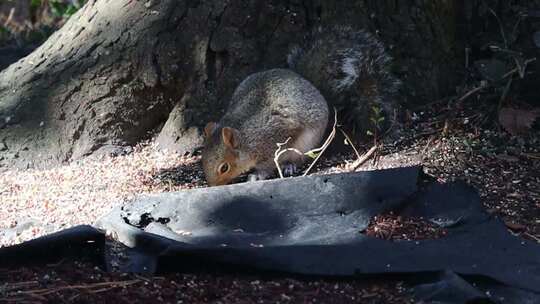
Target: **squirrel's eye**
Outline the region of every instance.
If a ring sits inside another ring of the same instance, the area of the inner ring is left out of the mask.
[[[222,163],[219,167],[219,169],[218,169],[221,174],[224,174],[228,172],[230,168],[229,164],[227,163]]]

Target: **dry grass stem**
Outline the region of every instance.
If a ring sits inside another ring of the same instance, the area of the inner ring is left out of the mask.
[[[279,159],[284,153],[291,152],[298,154],[303,157],[304,153],[303,153],[297,149],[291,148],[282,149],[282,147],[286,145],[290,140],[290,136],[285,142],[281,143],[277,143],[278,148],[275,152],[274,162],[278,171],[280,178],[284,178],[279,161]]]
[[[346,139],[347,141],[351,146],[355,153],[357,157],[358,158],[362,157],[361,156],[359,152],[352,141],[348,135],[343,129],[339,128],[339,129]]]
[[[281,143],[277,143],[278,148],[275,152],[274,162],[276,166],[280,178],[284,178],[279,161],[279,159],[284,153],[291,152],[295,153],[302,156],[307,155],[317,154],[314,160],[302,175],[302,176],[306,176],[311,170],[314,166],[335,137],[336,133],[337,125],[337,110],[334,108],[335,117],[332,131],[327,138],[322,146],[311,150],[306,152],[302,152],[297,149],[293,148],[289,148],[283,149],[283,146],[287,145],[291,138],[289,137],[285,142]]]
[[[379,147],[378,145],[374,145],[374,146],[360,158],[358,159],[356,164],[354,166],[351,171],[353,172],[355,171],[363,164],[369,159],[372,157]]]
[[[323,145],[319,148],[308,151],[306,154],[317,153],[318,153],[315,159],[306,170],[302,176],[306,176],[311,170],[315,165],[324,152],[328,147],[335,137],[336,133],[338,119],[337,118],[337,110],[334,106],[334,122],[332,130],[330,134],[327,138]]]

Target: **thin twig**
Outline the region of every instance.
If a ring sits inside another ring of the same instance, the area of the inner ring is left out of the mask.
[[[333,126],[332,131],[326,140],[322,147],[307,152],[307,154],[314,153],[318,153],[315,159],[304,173],[302,176],[306,176],[314,166],[335,137],[337,124],[337,111],[335,107],[334,108],[334,114],[335,112],[334,118],[334,122]]]
[[[61,260],[55,263],[53,263],[47,264],[47,267],[57,267],[66,262],[66,258],[61,258],[63,259],[59,259]]]
[[[302,176],[306,176],[316,163],[320,157],[335,137],[337,124],[337,111],[334,107],[335,116],[333,128],[331,134],[327,138],[325,142],[321,147],[313,149],[304,153],[294,148],[290,148],[282,149],[282,147],[286,145],[290,140],[290,136],[285,142],[276,144],[278,147],[274,154],[274,162],[277,168],[280,178],[284,178],[279,161],[280,157],[287,152],[293,152],[301,156],[309,155],[317,153],[317,155],[314,160],[302,175]]]
[[[18,292],[18,294],[33,295],[37,295],[42,296],[61,291],[66,290],[72,290],[91,289],[105,287],[117,288],[118,287],[123,287],[139,283],[142,281],[138,280],[119,281],[111,282],[106,282],[96,283],[84,285],[77,285],[63,286],[55,288],[49,289],[42,289],[22,291]]]
[[[513,81],[513,77],[510,77],[510,78],[506,84],[499,100],[497,111],[499,113],[507,96],[510,89]]]
[[[462,102],[472,95],[482,90],[487,87],[485,84],[481,84],[481,85],[475,88],[474,88],[465,94],[460,98],[459,98],[457,102]]]
[[[504,42],[505,48],[508,48],[508,43],[504,29],[503,25],[500,19],[493,9],[492,8],[488,8],[491,13],[496,19],[498,23],[500,31],[502,37]]]
[[[282,150],[278,155],[278,156],[275,160],[276,165],[277,163],[278,168],[278,172],[280,176],[280,178],[284,178],[281,168],[278,161],[279,157],[284,153],[289,152],[293,152],[301,156],[304,156],[304,154],[297,149],[293,148],[289,148]]]
[[[39,285],[39,282],[37,281],[28,281],[26,282],[22,282],[7,284],[6,286],[2,287],[3,291],[8,291],[20,289],[29,286],[34,286]]]
[[[290,141],[291,137],[288,137],[285,142],[280,143],[276,143],[276,144],[278,147],[276,151],[274,153],[274,162],[278,171],[280,178],[283,178],[283,175],[279,161],[280,156],[287,151],[282,150],[282,147],[288,143]]]
[[[392,120],[392,124],[390,126],[384,133],[380,138],[381,139],[382,139],[388,135],[392,130],[395,127],[397,119],[397,111],[394,111],[394,115]],[[375,139],[375,142],[377,142],[377,138],[373,138]]]
[[[512,34],[511,32],[512,37],[511,37],[513,41],[510,42],[514,43],[516,40],[517,35],[518,31],[518,28],[520,24],[524,18],[525,17],[522,12],[521,14],[519,14],[518,20],[516,22],[512,30]]]
[[[524,235],[529,237],[533,239],[537,242],[540,243],[540,238],[531,234],[527,232],[525,232]]]
[[[524,77],[521,77],[522,73],[524,76],[525,72],[525,71],[528,65],[529,64],[537,60],[535,59],[537,58],[531,58],[526,60],[525,60],[523,64],[523,68],[520,67],[518,63],[516,63],[516,65],[517,67],[511,70],[505,74],[503,75],[502,79],[504,79],[516,73],[520,73],[519,74],[522,79]]]
[[[469,67],[469,58],[471,50],[469,47],[466,47],[465,50],[465,68],[468,69]]]
[[[280,178],[284,178],[279,161],[279,159],[284,153],[289,152],[294,152],[300,155],[300,156],[304,156],[304,153],[303,153],[296,149],[292,148],[287,148],[282,150],[283,145],[284,146],[290,141],[291,137],[289,137],[285,142],[281,143],[277,143],[278,148],[275,152],[274,162],[277,168]]]
[[[362,156],[357,162],[351,171],[355,171],[371,157],[377,150],[379,146],[378,145],[374,145],[371,149]]]
[[[82,294],[78,293],[68,299],[68,303],[74,303],[72,302]]]
[[[536,61],[536,58],[531,58],[524,61],[523,66],[520,66],[516,60],[516,67],[503,75],[501,79],[505,79],[510,77],[509,81],[507,82],[499,103],[499,110],[502,104],[502,103],[507,95],[513,80],[511,77],[516,73],[519,73],[520,79],[524,77],[527,66],[532,62]],[[482,83],[481,85],[471,90],[458,99],[458,102],[462,102],[472,95],[490,86]]]
[[[430,137],[427,143],[423,149],[421,154],[424,155],[426,154],[427,150],[435,138],[434,136],[430,136]]]
[[[47,298],[41,295],[33,294],[28,294],[31,298],[36,299],[40,301],[45,302],[47,301]],[[18,301],[15,303],[19,303]]]
[[[540,159],[540,154],[528,153],[523,152],[519,154],[521,155],[519,156],[521,156],[532,159]]]
[[[13,20],[15,12],[15,8],[12,8],[9,13],[8,17],[4,23],[4,27],[8,27],[12,20]]]
[[[343,129],[339,128],[338,128],[342,133],[345,137],[347,141],[351,146],[355,153],[358,159],[359,158],[362,156],[359,153],[359,152],[352,141],[348,135]]]

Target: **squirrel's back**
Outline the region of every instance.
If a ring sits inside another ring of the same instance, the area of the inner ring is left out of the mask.
[[[227,110],[221,121],[222,124],[237,128],[239,130],[250,130],[250,132],[268,132],[268,128],[277,129],[295,129],[305,127],[311,127],[315,124],[321,124],[317,122],[328,113],[327,103],[318,90],[308,81],[293,71],[286,69],[273,69],[252,74],[242,81],[233,94]]]

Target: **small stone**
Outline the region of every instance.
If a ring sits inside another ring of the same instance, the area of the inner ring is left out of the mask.
[[[4,142],[0,142],[0,151],[4,151],[8,150],[8,147],[7,146]]]

